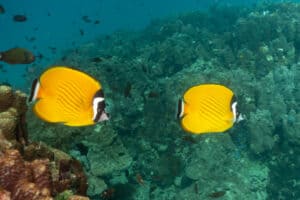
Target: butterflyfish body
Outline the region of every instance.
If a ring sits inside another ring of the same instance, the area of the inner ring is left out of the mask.
[[[178,107],[178,112],[177,117],[181,120],[181,125],[185,131],[190,132],[195,134],[212,133],[223,132],[231,128],[235,122],[242,120],[242,118],[237,111],[237,102],[234,93],[228,88],[224,86],[216,84],[204,84],[191,87],[184,94],[183,99],[179,100]]]
[[[45,71],[40,77],[40,78],[33,81],[31,94],[29,101],[36,101],[33,107],[34,113],[40,118],[45,121],[55,123],[62,123],[68,126],[83,126],[92,125],[98,122],[108,120],[108,115],[105,111],[105,103],[104,94],[100,83],[86,73],[64,66],[56,66]]]

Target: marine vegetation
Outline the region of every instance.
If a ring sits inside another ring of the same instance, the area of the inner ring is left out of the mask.
[[[133,193],[128,194],[131,199],[187,199],[191,200],[219,198],[226,199],[296,199],[300,197],[299,180],[299,161],[297,157],[300,147],[300,116],[299,112],[300,92],[300,68],[299,64],[300,52],[300,5],[296,3],[286,3],[270,4],[266,3],[248,8],[215,7],[208,12],[197,11],[154,21],[141,32],[117,32],[111,35],[101,37],[67,53],[61,60],[57,60],[53,65],[71,66],[79,69],[100,80],[104,91],[108,111],[111,115],[110,121],[92,126],[72,128],[43,122],[34,116],[31,111],[26,113],[27,125],[32,140],[44,142],[54,147],[62,149],[82,162],[88,177],[88,195],[93,199],[98,199],[107,191],[111,191],[112,197],[119,185],[128,186]],[[206,83],[223,85],[231,89],[239,103],[239,111],[245,115],[245,120],[223,133],[192,135],[183,131],[175,117],[178,100],[187,89],[197,85]],[[35,74],[28,74],[28,84],[42,73],[42,69]],[[143,178],[143,185],[136,181],[137,173]]]

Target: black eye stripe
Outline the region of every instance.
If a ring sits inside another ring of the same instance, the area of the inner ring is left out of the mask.
[[[101,116],[104,111],[105,107],[105,103],[103,100],[101,103],[100,101],[97,105],[97,113],[93,121],[96,122],[98,122],[99,121]]]
[[[99,121],[101,116],[105,109],[105,100],[101,101],[97,103],[97,107],[96,112],[97,112],[95,118],[93,120],[94,122],[98,122]],[[97,98],[101,97],[99,98],[104,98],[104,94],[101,88],[100,90],[98,90],[95,94],[93,99]]]
[[[31,93],[28,101],[30,102],[33,101],[34,96],[37,84],[38,84],[38,79],[34,79],[33,84],[32,82]]]
[[[232,108],[233,103],[236,102],[237,102],[236,96],[234,94],[231,99],[230,106],[231,113],[233,111]]]
[[[182,99],[179,99],[178,101],[177,114],[177,115],[178,120],[181,116],[182,110]]]
[[[102,89],[99,90],[95,93],[94,98],[99,97],[100,97],[104,98],[104,94]]]

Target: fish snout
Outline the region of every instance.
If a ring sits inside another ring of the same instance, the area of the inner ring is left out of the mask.
[[[98,121],[98,122],[105,121],[109,120],[109,114],[104,111],[101,113],[99,120]]]

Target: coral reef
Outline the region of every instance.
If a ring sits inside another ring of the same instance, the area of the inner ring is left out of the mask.
[[[49,166],[49,160],[35,160],[31,162],[25,162],[22,158],[18,150],[7,150],[1,155],[0,160],[0,183],[1,187],[11,193],[11,199],[22,200],[29,199],[33,200],[38,199],[52,199],[51,196],[52,189],[50,169]]]
[[[3,111],[10,107],[12,105],[12,101],[14,97],[13,98],[13,93],[12,88],[8,86],[2,85],[0,88],[0,102],[1,108],[0,106],[1,111]]]
[[[300,81],[299,59],[300,55],[300,38],[299,33],[300,5],[296,3],[286,3],[270,4],[266,3],[249,8],[213,7],[207,13],[199,12],[186,13],[173,18],[154,21],[143,31],[138,33],[118,32],[89,43],[69,53],[56,63],[78,67],[98,78],[103,85],[107,99],[108,108],[112,116],[110,122],[92,127],[68,129],[58,126],[52,126],[38,121],[29,113],[29,128],[32,132],[32,137],[68,151],[75,157],[82,161],[88,174],[90,186],[89,195],[96,199],[104,191],[120,183],[136,186],[136,195],[131,199],[148,199],[206,199],[210,198],[243,199],[295,199],[299,198],[299,185],[296,180],[299,161],[295,158],[300,151],[299,123]],[[185,136],[174,116],[177,100],[187,88],[199,83],[218,83],[226,85],[234,91],[239,102],[239,110],[246,115],[246,120],[237,125],[227,133],[218,135]],[[145,184],[141,186],[135,179],[137,173],[142,175]],[[287,172],[284,177],[280,176],[283,170]]]
[[[26,94],[19,91],[13,91],[11,87],[2,85],[0,87],[0,138],[2,139],[0,145],[0,150],[4,150],[9,148],[16,147],[17,145],[16,141],[22,144],[26,144],[28,139],[27,136],[27,131],[25,123],[25,114],[27,110],[26,100],[27,98]]]
[[[57,167],[53,159],[51,162],[49,159],[35,159],[32,161],[25,161],[18,150],[12,150],[7,150],[1,154],[0,159],[1,166],[0,167],[0,187],[5,189],[4,193],[8,194],[9,198],[17,200],[20,199],[24,200],[45,199],[53,199],[53,197],[67,189],[77,188],[77,191],[74,190],[75,193],[85,195],[87,188],[87,181],[80,165],[77,161],[68,157],[68,159],[61,159]],[[71,198],[77,199],[84,198],[83,196],[79,196]],[[54,155],[56,160],[58,156]],[[45,146],[41,148],[47,148]]]
[[[68,150],[70,154],[80,160],[85,167],[88,177],[88,192],[89,196],[97,196],[108,187],[102,178],[117,172],[122,172],[130,166],[132,162],[132,158],[116,133],[109,125],[104,126],[100,124],[93,127],[86,127],[70,129],[59,125],[55,127],[54,126],[47,128],[47,125],[39,126],[35,124],[28,124],[29,129],[44,133],[44,138],[40,135],[33,137],[35,140],[42,139],[49,144],[53,144],[53,146],[57,146],[61,145],[60,149]],[[73,139],[73,142],[66,143],[72,135]],[[64,135],[58,134],[60,133],[64,133]],[[73,148],[68,148],[69,145]],[[57,137],[57,142],[55,145],[56,139]],[[43,122],[38,122],[43,124]]]
[[[84,145],[89,146],[89,149],[87,154],[87,158],[90,164],[90,173],[96,176],[104,176],[108,174],[112,174],[113,172],[120,171],[129,167],[133,159],[128,155],[127,151],[111,127],[106,126],[101,129],[102,133],[101,134],[93,132],[89,140],[83,142]],[[97,141],[104,141],[100,143],[94,143],[92,140]]]
[[[87,187],[87,180],[83,171],[81,164],[76,160],[59,150],[50,147],[40,142],[32,142],[28,140],[28,136],[26,124],[26,115],[27,107],[26,100],[27,96],[23,93],[19,91],[14,91],[8,86],[0,86],[0,99],[1,103],[0,122],[0,177],[1,199],[25,200],[44,199],[52,199],[58,194],[68,189],[72,189],[75,194],[86,195]],[[74,198],[80,199],[80,196],[74,196]]]
[[[205,199],[219,191],[223,191],[226,199],[237,199],[241,198],[248,199],[267,199],[267,186],[269,183],[269,168],[257,162],[254,162],[242,155],[236,150],[234,145],[231,140],[229,135],[220,135],[204,139],[197,144],[191,156],[193,159],[186,164],[185,175],[189,178],[196,181],[186,188],[178,197],[178,199],[187,199],[188,195],[187,191],[192,191],[193,196],[198,198]],[[195,184],[202,189],[197,192],[195,190]],[[220,140],[224,141],[221,143],[218,141]],[[209,153],[210,157],[206,157]]]

